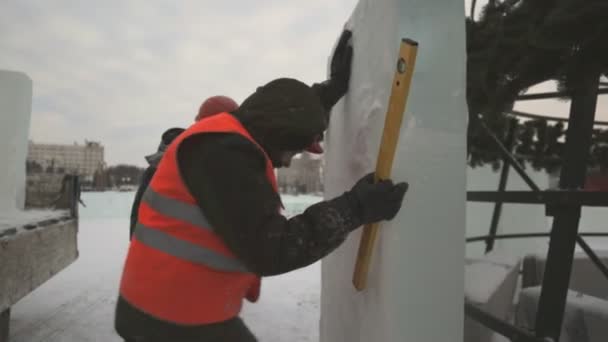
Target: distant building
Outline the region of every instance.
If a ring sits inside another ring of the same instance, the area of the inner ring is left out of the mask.
[[[99,142],[85,141],[84,146],[76,143],[72,145],[50,144],[44,144],[29,142],[27,161],[29,165],[34,165],[43,172],[74,173],[91,180],[97,171],[101,171],[105,167],[104,154],[104,148]]]
[[[277,170],[277,178],[280,191],[284,193],[319,193],[323,191],[322,180],[322,159],[317,159],[313,158],[307,153],[303,153],[297,158],[293,158],[290,168],[281,168]]]

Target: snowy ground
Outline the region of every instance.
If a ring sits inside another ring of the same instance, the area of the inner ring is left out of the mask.
[[[122,341],[113,331],[113,313],[121,270],[128,245],[128,220],[131,203],[134,193],[83,193],[83,199],[87,207],[81,209],[81,219],[78,239],[80,256],[74,263],[12,307],[10,342],[103,342]],[[262,296],[260,302],[244,307],[243,318],[261,341],[266,342],[280,341],[307,342],[318,341],[320,281],[320,265],[318,264],[284,275],[263,279]],[[287,214],[291,215],[301,211],[320,198],[309,196],[284,196]]]
[[[113,313],[120,273],[128,244],[128,220],[133,193],[108,192],[104,193],[83,193],[83,199],[87,206],[81,209],[80,229],[78,239],[80,256],[75,262],[14,306],[12,310],[10,342],[73,342],[122,341],[113,331]],[[261,302],[244,307],[243,318],[262,342],[318,342],[320,280],[320,265],[318,264],[284,275],[263,279]],[[596,231],[606,231],[605,224],[608,214],[606,210],[586,209],[581,228]],[[283,196],[288,216],[296,214],[320,199],[312,196]],[[608,248],[607,239],[594,239],[589,241],[592,246]],[[481,231],[467,232],[470,236],[486,233],[485,225]]]

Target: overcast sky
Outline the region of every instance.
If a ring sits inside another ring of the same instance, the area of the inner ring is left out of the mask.
[[[156,149],[161,133],[169,127],[190,125],[202,100],[211,95],[226,94],[240,102],[260,85],[278,77],[293,77],[310,84],[324,79],[328,55],[356,3],[355,0],[294,0],[150,1],[137,0],[65,1],[4,0],[0,6],[0,68],[26,72],[34,81],[34,94],[30,135],[34,141],[64,143],[81,142],[85,139],[100,141],[105,145],[107,164],[128,163],[144,165],[143,155]]]
[[[35,82],[30,137],[37,142],[70,143],[88,140],[100,141],[106,146],[106,160],[109,165],[120,163],[146,165],[143,156],[156,148],[161,133],[169,127],[190,125],[202,100],[211,95],[223,94],[231,96],[240,102],[258,86],[278,77],[294,77],[310,84],[324,79],[327,59],[335,40],[356,4],[357,0],[298,0],[146,1],[140,0],[68,1],[4,0],[0,6],[0,68],[26,72]],[[523,108],[531,110],[549,109],[557,114],[567,114],[567,106],[538,102]]]

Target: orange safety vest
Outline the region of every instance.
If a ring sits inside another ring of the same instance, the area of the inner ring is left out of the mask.
[[[257,144],[238,120],[228,113],[222,113],[204,119],[194,124],[174,140],[167,149],[143,197],[139,210],[139,219],[129,249],[120,284],[120,294],[129,303],[144,312],[159,319],[177,324],[190,325],[206,324],[224,321],[239,315],[244,297],[253,302],[259,297],[261,278],[246,269],[214,231],[181,178],[177,160],[177,150],[183,140],[192,135],[210,133],[232,133],[242,135],[260,148],[266,159],[266,176],[277,192],[276,180],[272,163],[262,148]]]

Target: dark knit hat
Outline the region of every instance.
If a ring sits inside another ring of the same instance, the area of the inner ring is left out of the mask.
[[[299,151],[304,150],[316,142],[328,125],[328,114],[322,105],[318,96],[311,87],[295,79],[281,78],[273,81],[259,88],[241,104],[239,108],[233,112],[254,137],[265,149],[273,151]]]

